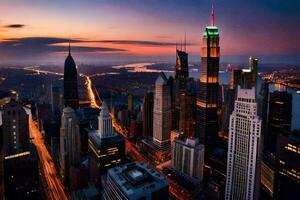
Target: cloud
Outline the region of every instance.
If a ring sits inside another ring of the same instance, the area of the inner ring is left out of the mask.
[[[31,58],[43,55],[44,56],[48,55],[49,53],[53,53],[64,52],[68,50],[68,47],[64,44],[69,42],[73,43],[77,43],[79,44],[83,42],[89,42],[89,41],[78,39],[72,39],[70,40],[65,38],[47,37],[25,37],[23,38],[11,38],[3,40],[0,44],[0,53],[1,57],[6,58],[26,58],[30,57]],[[125,51],[124,49],[112,48],[105,47],[83,46],[76,45],[71,47],[73,52],[88,53],[106,53],[121,52]]]
[[[7,24],[9,25],[5,25],[4,28],[13,28],[14,29],[23,28],[27,25],[23,24]]]
[[[119,44],[130,45],[147,46],[174,46],[177,44],[173,42],[162,42],[152,41],[134,40],[101,40],[97,42],[104,43]],[[192,46],[196,44],[190,43],[185,44],[188,46]]]

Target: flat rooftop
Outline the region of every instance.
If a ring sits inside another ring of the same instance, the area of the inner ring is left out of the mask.
[[[144,162],[133,163],[127,164],[112,168],[112,169],[108,170],[108,175],[114,180],[116,184],[125,195],[129,198],[134,197],[138,199],[138,197],[142,197],[155,191],[168,186],[167,180],[164,176]]]

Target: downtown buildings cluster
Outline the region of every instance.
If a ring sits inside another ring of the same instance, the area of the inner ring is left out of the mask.
[[[23,197],[30,199],[41,199],[43,194],[42,184],[49,185],[47,180],[39,178],[38,160],[39,148],[30,143],[28,120],[35,120],[38,127],[45,134],[44,139],[58,173],[48,176],[58,176],[63,183],[66,196],[73,199],[168,199],[169,195],[180,199],[289,199],[295,196],[300,185],[300,144],[299,133],[291,131],[292,95],[286,92],[269,92],[269,84],[264,82],[258,87],[258,60],[250,57],[248,69],[232,69],[230,83],[226,85],[219,85],[220,50],[218,29],[215,25],[214,12],[212,12],[211,25],[206,27],[202,37],[201,62],[201,72],[198,81],[190,77],[187,49],[176,49],[176,64],[174,77],[166,73],[160,73],[155,82],[155,90],[147,92],[143,99],[142,108],[135,110],[134,96],[128,95],[128,107],[116,113],[116,108],[97,97],[95,106],[80,104],[78,91],[77,68],[69,50],[64,67],[63,90],[54,84],[51,90],[51,103],[49,107],[33,104],[27,108],[19,102],[12,100],[3,106],[2,118],[3,152],[3,163],[5,195],[7,199],[19,199]],[[26,176],[16,166],[26,166]],[[89,92],[95,97],[95,88],[91,87]],[[29,117],[25,109],[32,111]],[[129,132],[125,127],[129,127]]]

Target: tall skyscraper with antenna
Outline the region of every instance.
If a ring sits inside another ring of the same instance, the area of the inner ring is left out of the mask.
[[[78,89],[77,74],[77,68],[75,63],[71,55],[71,51],[70,44],[69,45],[69,53],[65,61],[64,68],[64,103],[65,107],[69,106],[73,108],[74,110],[78,109],[79,105]]]
[[[201,53],[201,67],[200,86],[197,97],[197,121],[196,136],[200,138],[201,143],[207,144],[215,138],[217,137],[218,131],[218,117],[217,112],[218,90],[219,84],[218,80],[219,76],[219,61],[220,55],[219,38],[219,34],[217,26],[215,26],[215,15],[214,10],[212,7],[211,20],[211,25],[206,27],[203,36],[203,43]]]

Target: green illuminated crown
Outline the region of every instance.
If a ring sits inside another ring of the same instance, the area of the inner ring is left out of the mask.
[[[218,28],[219,27],[213,26],[207,26],[203,34],[203,36],[206,36],[207,38],[207,34],[210,36],[218,36],[219,35]]]

